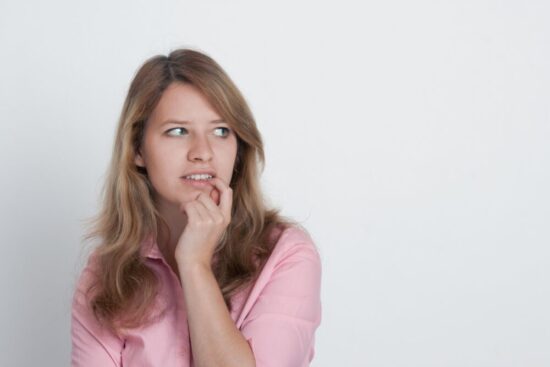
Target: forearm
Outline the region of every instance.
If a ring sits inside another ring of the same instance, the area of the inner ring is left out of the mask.
[[[254,356],[246,340],[237,328],[231,318],[216,280],[210,268],[202,264],[186,264],[178,266],[182,282],[192,347],[194,364],[198,367],[215,367],[219,366],[228,367],[240,367],[255,366]]]

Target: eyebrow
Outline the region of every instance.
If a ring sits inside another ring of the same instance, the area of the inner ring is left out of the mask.
[[[172,124],[187,125],[192,124],[190,121],[186,120],[174,120],[170,119],[163,122],[161,126],[166,126],[164,125]],[[210,121],[211,124],[225,123],[227,122],[222,119],[218,119]]]

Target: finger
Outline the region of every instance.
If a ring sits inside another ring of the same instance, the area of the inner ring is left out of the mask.
[[[190,222],[199,221],[203,220],[203,216],[199,210],[196,200],[186,203],[183,207],[183,208],[188,217],[188,223]]]
[[[210,181],[219,192],[220,194],[220,202],[219,206],[223,214],[226,218],[230,219],[231,215],[231,209],[233,198],[233,192],[231,188],[227,184],[227,183],[218,177],[213,177]]]
[[[211,199],[211,198],[205,195],[200,195],[197,200],[201,203],[208,212],[208,213],[212,219],[222,221],[224,220],[224,216],[221,210],[221,208],[216,205]]]
[[[219,205],[220,203],[220,192],[214,187],[212,187],[212,189],[209,195],[210,197],[216,205]]]
[[[216,212],[212,213],[212,209],[219,212],[219,208],[213,203],[209,196],[203,193],[202,193],[197,196],[195,202],[197,210],[200,214],[203,219],[208,219],[213,220]],[[207,205],[208,202],[211,205]]]

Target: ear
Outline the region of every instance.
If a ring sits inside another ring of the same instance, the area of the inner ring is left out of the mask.
[[[141,167],[145,167],[145,163],[142,157],[141,152],[137,152],[135,155],[134,162],[137,166]]]

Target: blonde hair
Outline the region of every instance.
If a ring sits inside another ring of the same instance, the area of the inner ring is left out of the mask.
[[[270,255],[282,229],[296,223],[280,215],[278,209],[268,209],[263,198],[259,181],[259,176],[265,165],[263,143],[252,114],[243,96],[223,69],[209,56],[191,49],[177,49],[167,56],[159,55],[148,59],[137,72],[130,86],[118,124],[112,155],[102,193],[102,205],[99,212],[90,222],[90,227],[83,239],[98,238],[100,243],[94,251],[98,269],[96,279],[88,289],[89,304],[99,322],[117,334],[124,328],[133,328],[153,321],[151,310],[160,284],[155,274],[146,264],[140,250],[141,243],[149,234],[158,238],[160,224],[168,228],[166,221],[156,209],[153,199],[153,189],[145,169],[135,165],[134,158],[141,145],[146,122],[166,88],[173,82],[188,83],[198,88],[237,135],[238,147],[233,176],[230,185],[233,190],[232,218],[225,234],[217,248],[218,260],[213,266],[213,271],[222,292],[227,307],[231,311],[231,298],[238,290],[255,280]]]

